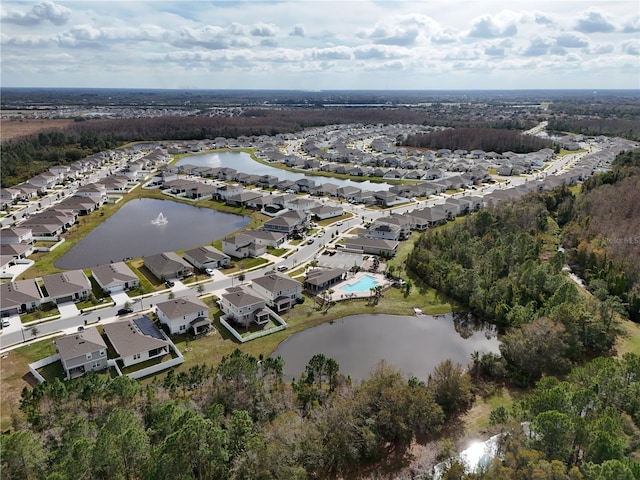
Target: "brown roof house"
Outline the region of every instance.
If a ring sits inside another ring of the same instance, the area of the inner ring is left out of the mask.
[[[343,281],[345,277],[346,270],[338,268],[316,268],[307,272],[304,283],[304,288],[313,293],[318,293],[329,288],[334,285]]]
[[[35,279],[28,279],[2,283],[0,285],[0,314],[3,316],[8,315],[25,313],[34,310],[40,306],[42,298],[42,294]]]
[[[202,246],[185,251],[183,257],[186,260],[200,270],[204,270],[208,268],[215,269],[231,265],[230,257],[226,254],[210,246]]]
[[[77,378],[87,372],[99,371],[107,368],[107,345],[98,331],[95,327],[91,327],[79,332],[54,340],[65,373],[66,379]]]
[[[171,334],[183,334],[192,329],[196,335],[202,333],[208,329],[211,323],[208,317],[208,313],[209,307],[203,302],[195,296],[187,296],[156,304],[156,311],[159,321],[168,326]]]
[[[277,272],[270,272],[263,276],[255,279],[251,282],[251,287],[254,291],[267,300],[267,305],[277,312],[282,312],[290,309],[301,296],[302,292],[302,284],[288,276]]]
[[[109,294],[125,291],[139,286],[140,281],[136,274],[123,262],[116,262],[95,267],[91,269],[92,274],[94,279],[103,290]]]
[[[169,353],[169,343],[164,335],[153,323],[148,317],[144,316],[139,318],[111,323],[105,324],[103,328],[106,335],[114,349],[119,356],[125,368],[126,367],[152,359],[157,358]]]
[[[160,254],[154,255],[147,257],[143,257],[144,266],[148,268],[158,279],[163,280],[174,278],[182,278],[193,274],[193,266],[188,263],[180,257],[175,252],[165,252]]]
[[[43,300],[47,298],[57,304],[67,302],[75,302],[89,297],[91,293],[91,284],[85,273],[81,270],[72,270],[49,275],[42,278],[44,288],[46,292],[46,296]]]
[[[247,286],[242,286],[233,287],[226,289],[226,292],[221,295],[219,303],[221,309],[225,314],[224,319],[248,327],[251,322],[261,325],[268,323],[270,313],[266,306],[266,299],[252,291]]]

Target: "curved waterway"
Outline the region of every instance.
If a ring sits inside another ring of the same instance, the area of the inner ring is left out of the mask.
[[[290,180],[294,181],[304,178],[314,181],[316,185],[327,183],[331,183],[340,186],[354,186],[363,190],[376,191],[389,190],[390,184],[384,183],[379,183],[367,181],[360,182],[349,180],[313,175],[307,175],[303,173],[294,172],[273,167],[253,160],[250,155],[245,152],[233,152],[226,151],[213,153],[193,155],[184,157],[179,160],[175,165],[188,165],[212,167],[225,167],[232,168],[239,172],[250,174],[263,175],[272,175],[276,177],[280,180]]]
[[[340,372],[356,380],[366,379],[373,368],[382,360],[399,368],[407,378],[413,376],[425,381],[429,374],[440,362],[449,359],[466,367],[469,363],[471,354],[475,351],[486,353],[499,351],[499,343],[495,331],[491,326],[479,323],[466,313],[433,316],[355,315],[317,326],[294,335],[280,345],[272,356],[281,355],[285,362],[285,375],[287,379],[298,378],[313,355],[320,353],[337,361],[340,365]]]
[[[210,243],[224,237],[248,224],[249,217],[225,213],[172,201],[142,198],[129,201],[109,218],[94,229],[53,264],[58,268],[65,269],[87,268],[122,260],[127,257],[137,258],[169,251],[182,250]],[[156,221],[161,213],[166,223]]]

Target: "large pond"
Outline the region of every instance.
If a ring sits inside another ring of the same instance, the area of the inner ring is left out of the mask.
[[[340,372],[356,380],[366,379],[373,368],[382,360],[399,368],[406,377],[415,376],[423,381],[441,361],[449,359],[466,367],[470,361],[471,354],[475,351],[482,353],[499,352],[499,343],[494,330],[488,326],[476,322],[468,314],[449,314],[434,316],[355,315],[309,329],[296,334],[281,344],[273,355],[281,355],[285,362],[285,376],[289,379],[300,376],[312,356],[318,352],[336,360],[340,366]]]
[[[229,167],[243,173],[262,175],[272,175],[282,180],[297,180],[302,178],[306,178],[313,181],[318,185],[324,183],[331,183],[340,186],[355,186],[363,190],[375,191],[388,190],[390,185],[386,183],[379,183],[367,181],[359,182],[348,180],[304,174],[281,169],[267,165],[261,163],[253,160],[250,155],[244,152],[216,152],[218,153],[202,154],[184,157],[177,162],[176,165],[188,165],[214,167]]]
[[[136,258],[168,251],[182,250],[206,244],[224,237],[248,224],[250,219],[246,217],[193,206],[168,200],[146,199],[135,199],[126,203],[113,215],[98,226],[88,235],[55,262],[56,268],[67,269],[88,268],[129,257]],[[168,220],[163,225],[153,221],[161,215]]]

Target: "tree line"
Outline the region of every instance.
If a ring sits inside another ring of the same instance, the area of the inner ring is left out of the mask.
[[[146,385],[125,376],[113,378],[95,373],[64,383],[58,379],[23,390],[19,410],[13,417],[12,431],[1,436],[3,478],[10,479],[257,479],[310,479],[352,474],[374,466],[389,455],[402,457],[416,436],[437,438],[443,427],[470,404],[472,386],[469,375],[458,365],[443,361],[426,380],[407,379],[393,366],[381,363],[374,368],[368,378],[357,384],[340,373],[337,362],[320,354],[313,356],[299,379],[291,384],[283,380],[283,362],[281,358],[256,358],[237,350],[223,358],[217,366],[198,365],[177,373],[173,370]]]
[[[523,135],[519,131],[495,128],[453,128],[425,134],[410,135],[403,144],[407,146],[433,149],[468,150],[482,150],[488,152],[493,151],[499,153],[510,151],[517,153],[527,153],[546,148],[553,148],[552,142],[538,137]]]

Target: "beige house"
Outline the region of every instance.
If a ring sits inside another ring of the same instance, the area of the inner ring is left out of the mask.
[[[145,317],[105,324],[103,328],[106,335],[114,349],[116,351],[125,367],[129,366],[162,356],[169,353],[169,343],[165,338],[161,331],[157,329],[151,320],[145,316]]]
[[[66,379],[77,378],[87,372],[99,371],[107,368],[107,346],[104,340],[96,328],[92,327],[79,332],[67,335],[54,341],[57,350],[64,370]]]

